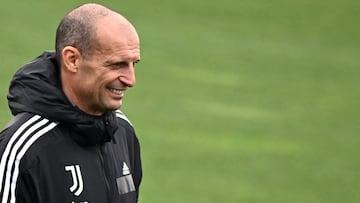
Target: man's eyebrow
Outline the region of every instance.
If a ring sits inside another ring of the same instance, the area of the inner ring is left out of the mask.
[[[110,61],[106,61],[103,63],[107,66],[118,65],[123,65],[128,63],[128,62],[124,60],[125,61],[112,61],[108,60]]]

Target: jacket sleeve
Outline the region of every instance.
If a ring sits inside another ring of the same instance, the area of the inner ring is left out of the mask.
[[[134,148],[135,152],[134,153],[134,167],[135,171],[134,172],[135,176],[134,178],[137,195],[136,196],[138,202],[139,194],[140,185],[142,178],[142,171],[141,158],[140,145],[138,140],[136,136],[135,137],[135,144]]]
[[[4,198],[11,202],[22,203],[38,203],[39,201],[36,194],[36,190],[34,186],[34,183],[30,177],[29,173],[24,172],[23,168],[20,162],[19,168],[19,172],[16,178],[16,183],[11,185],[13,188],[15,185],[15,195],[11,193],[12,191],[10,187],[5,185],[10,183],[8,178],[13,179],[14,172],[11,177],[7,177],[6,166],[8,158],[5,154],[6,148],[9,148],[9,142],[16,129],[31,115],[26,113],[22,113],[15,116],[0,133],[0,153],[1,163],[4,167],[1,167],[0,174],[2,182],[0,182],[1,186],[0,187],[0,203]]]
[[[141,184],[142,176],[142,172],[141,155],[140,144],[133,127],[129,125],[127,130],[128,140],[129,151],[132,171],[134,184],[136,189],[136,197],[138,201],[139,196],[140,182]]]
[[[31,176],[30,174],[26,172],[21,172],[23,173],[20,173],[17,181],[15,195],[16,193],[16,203],[36,203],[40,202],[38,192],[36,189],[37,188],[35,185],[35,181]]]

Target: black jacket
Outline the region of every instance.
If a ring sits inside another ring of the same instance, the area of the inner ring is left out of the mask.
[[[139,143],[131,124],[121,111],[113,111],[100,116],[91,116],[81,111],[70,102],[62,91],[59,76],[59,67],[56,62],[54,52],[44,52],[43,54],[17,71],[10,85],[8,96],[9,106],[14,118],[0,134],[0,202],[35,203],[131,203],[137,202],[142,174]]]

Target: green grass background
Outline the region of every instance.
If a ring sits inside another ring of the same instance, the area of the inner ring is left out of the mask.
[[[167,1],[163,0],[143,0],[111,1],[98,1],[122,13],[137,27],[142,41],[142,61],[137,67],[137,86],[128,92],[122,109],[133,122],[141,141],[144,173],[140,202],[147,203],[342,203],[360,202],[360,118],[359,95],[360,67],[360,3],[356,0],[333,1],[313,0],[224,0],[220,1],[196,0]],[[11,117],[7,106],[6,95],[10,78],[18,68],[45,50],[53,49],[55,30],[59,21],[65,13],[84,1],[51,1],[39,0],[34,2],[26,1],[2,1],[0,9],[0,72],[0,126],[4,126]]]

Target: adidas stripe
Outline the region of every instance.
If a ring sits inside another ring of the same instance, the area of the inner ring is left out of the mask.
[[[116,116],[120,118],[121,118],[126,121],[132,126],[132,124],[128,118],[123,114],[125,113],[123,113],[119,110],[114,111],[116,112]]]
[[[16,131],[12,136],[8,142],[1,158],[0,165],[0,185],[1,203],[8,203],[9,199],[11,203],[15,203],[16,199],[15,194],[16,185],[19,172],[19,165],[22,158],[33,143],[43,135],[55,127],[58,123],[51,122],[47,119],[40,117],[42,116],[35,115],[19,127]]]

